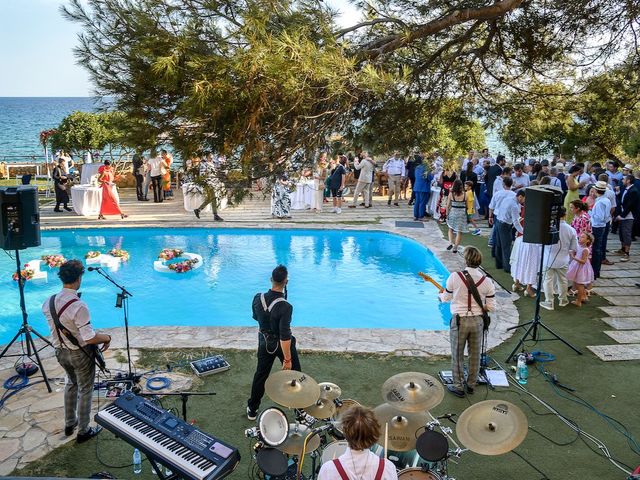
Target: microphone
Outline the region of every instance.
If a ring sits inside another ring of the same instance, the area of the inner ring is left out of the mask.
[[[89,268],[88,266],[88,271],[94,271],[101,270],[101,267],[94,267],[90,266]]]

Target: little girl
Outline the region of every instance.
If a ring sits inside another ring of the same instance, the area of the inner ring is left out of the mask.
[[[473,182],[469,181],[464,182],[465,193],[466,207],[467,219],[468,223],[471,223],[474,228],[472,235],[480,235],[481,232],[476,223],[474,218],[475,214],[475,197],[473,187]]]
[[[594,238],[592,234],[584,232],[579,235],[577,251],[570,254],[572,261],[568,267],[567,276],[567,280],[574,282],[574,287],[578,292],[575,300],[570,303],[579,307],[587,298],[586,287],[594,281],[594,274],[593,269],[589,260],[590,246],[592,245]]]

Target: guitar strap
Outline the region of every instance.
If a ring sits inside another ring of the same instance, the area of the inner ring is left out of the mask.
[[[54,323],[58,337],[61,343],[68,349],[68,347],[64,340],[63,335],[75,346],[80,350],[94,363],[102,370],[95,357],[95,355],[90,354],[80,343],[73,335],[60,321],[60,317],[69,306],[79,300],[78,298],[68,301],[61,309],[59,313],[56,311],[55,304],[55,295],[52,295],[49,300],[50,313]]]

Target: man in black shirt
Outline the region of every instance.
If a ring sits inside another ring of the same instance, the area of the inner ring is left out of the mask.
[[[247,418],[255,421],[260,403],[265,391],[265,383],[270,373],[274,361],[277,357],[282,363],[282,369],[300,371],[300,364],[296,348],[296,340],[291,331],[292,306],[286,299],[285,291],[288,280],[288,273],[286,267],[279,264],[273,271],[271,277],[272,287],[268,292],[255,294],[252,304],[253,317],[259,324],[259,340],[257,356],[257,367],[252,384],[251,395],[247,403]]]

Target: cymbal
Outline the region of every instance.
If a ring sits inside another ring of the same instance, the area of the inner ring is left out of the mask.
[[[401,452],[415,449],[416,443],[416,433],[422,429],[428,422],[428,414],[425,412],[412,412],[400,411],[393,405],[385,403],[380,405],[374,409],[374,414],[381,427],[381,434],[378,443],[384,445],[384,425],[388,422],[388,449]]]
[[[311,428],[306,426],[306,425],[294,423],[295,424],[290,424],[289,433],[287,440],[277,448],[287,454],[301,456],[305,439],[308,434],[311,433]],[[320,445],[320,437],[317,435],[313,435],[307,443],[306,453],[308,454],[316,450]]]
[[[319,398],[314,404],[303,409],[306,413],[318,419],[327,419],[331,417],[335,414],[336,410],[336,406],[332,399]]]
[[[511,403],[501,400],[487,400],[474,404],[462,412],[456,425],[456,433],[461,443],[470,450],[476,453],[484,455],[499,455],[510,451],[517,447],[526,437],[528,430],[528,423],[525,415],[520,409]]]
[[[389,404],[394,406],[399,410],[406,412],[415,412],[426,411],[440,404],[444,397],[444,389],[441,383],[433,377],[427,374],[419,372],[404,372],[391,377],[383,384],[382,391],[383,400]]]
[[[331,400],[335,400],[341,396],[341,389],[338,385],[328,382],[319,383],[320,391],[320,398]]]
[[[280,370],[270,375],[267,379],[265,385],[266,394],[276,403],[289,408],[303,408],[312,404],[319,398],[320,392],[319,386],[315,380],[304,373],[292,370]]]

